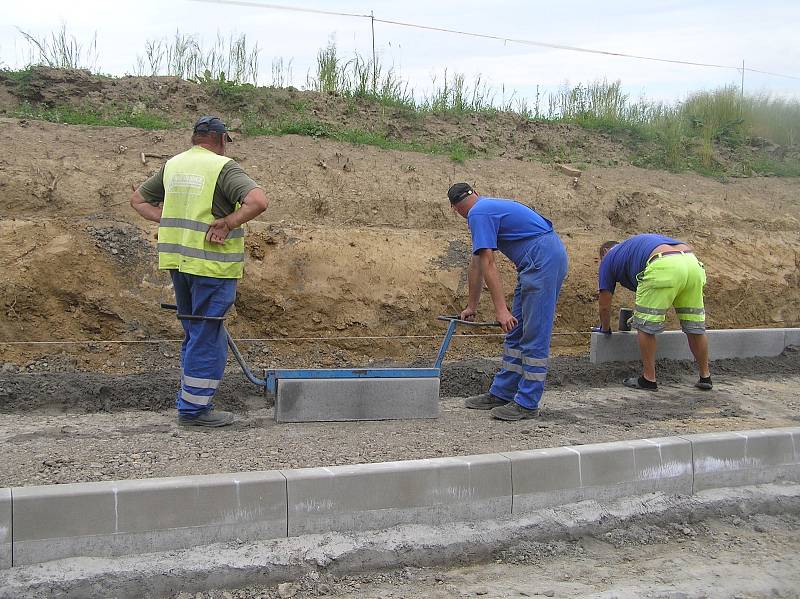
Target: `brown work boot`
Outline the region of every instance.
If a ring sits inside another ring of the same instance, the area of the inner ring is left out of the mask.
[[[493,408],[505,405],[509,402],[499,398],[489,393],[485,393],[480,395],[470,397],[465,399],[464,404],[467,409],[490,410]]]
[[[529,409],[524,407],[515,402],[507,402],[506,404],[492,409],[490,413],[493,418],[506,421],[515,421],[535,418],[539,416],[539,408]]]
[[[213,428],[226,426],[234,423],[234,417],[232,413],[224,411],[208,410],[195,416],[183,415],[178,415],[178,421],[179,425],[184,426],[200,427]]]

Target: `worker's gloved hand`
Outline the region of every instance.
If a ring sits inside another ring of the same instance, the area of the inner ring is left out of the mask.
[[[611,335],[613,331],[609,328],[610,329],[604,329],[600,326],[596,326],[591,328],[591,332],[596,333],[602,333],[606,335]]]

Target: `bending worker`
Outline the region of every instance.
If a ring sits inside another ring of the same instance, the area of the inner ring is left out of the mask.
[[[567,271],[568,259],[563,243],[553,229],[552,223],[528,207],[514,201],[480,196],[466,183],[459,183],[450,187],[448,194],[452,209],[467,219],[472,239],[472,256],[468,273],[469,294],[468,305],[460,314],[461,319],[472,320],[476,314],[484,281],[489,290],[494,305],[496,317],[506,335],[501,370],[496,374],[488,394],[466,399],[466,408],[489,410],[496,419],[512,421],[536,417],[545,383],[552,330],[558,296]],[[499,250],[516,265],[518,277],[511,311],[508,310],[494,256],[494,250]]]
[[[626,379],[622,382],[628,387],[649,390],[657,390],[655,366],[656,348],[656,335],[664,330],[666,312],[673,305],[698,366],[700,378],[695,386],[706,391],[712,388],[708,359],[708,344],[705,332],[705,317],[703,291],[706,280],[705,270],[689,246],[681,241],[657,234],[640,234],[620,243],[613,241],[606,242],[600,247],[599,284],[599,306],[600,326],[593,331],[610,334],[611,300],[617,283],[636,293],[634,311],[630,326],[638,330],[638,339],[643,366],[643,375]]]
[[[167,161],[163,167],[136,190],[131,197],[131,206],[145,219],[159,223],[158,236],[159,269],[169,270],[174,286],[178,313],[199,316],[224,316],[234,303],[238,278],[243,277],[244,255],[244,231],[240,226],[264,212],[269,202],[261,188],[232,160],[224,156],[227,143],[232,141],[223,122],[218,117],[202,116],[194,125],[191,148]],[[221,321],[199,320],[181,320],[186,335],[181,350],[181,386],[177,394],[178,421],[183,425],[210,427],[224,426],[233,423],[232,413],[213,410],[212,400],[223,376],[227,355],[227,338]]]

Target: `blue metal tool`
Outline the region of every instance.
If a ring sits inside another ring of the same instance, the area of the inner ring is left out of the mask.
[[[326,369],[265,369],[263,380],[255,375],[241,354],[231,335],[225,330],[229,347],[234,357],[242,369],[247,379],[254,384],[275,395],[277,420],[277,408],[280,397],[281,381],[304,380],[326,380],[332,383],[346,379],[373,379],[379,387],[382,379],[389,383],[396,384],[397,379],[439,379],[444,357],[458,326],[479,327],[499,327],[499,322],[478,322],[463,320],[456,316],[438,316],[437,320],[448,322],[448,327],[438,351],[436,359],[432,367],[424,368],[358,368]],[[211,317],[177,314],[179,320],[216,320],[221,322],[224,328],[224,317]],[[161,304],[161,308],[177,310],[174,304]],[[356,420],[361,418],[343,418]]]

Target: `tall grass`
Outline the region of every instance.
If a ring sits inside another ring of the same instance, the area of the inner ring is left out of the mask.
[[[388,68],[379,58],[367,58],[357,53],[348,58],[341,56],[333,40],[318,51],[315,65],[306,78],[306,88],[346,99],[348,112],[356,112],[358,98],[401,109],[405,115],[489,113],[508,112],[529,120],[565,122],[627,136],[636,163],[678,170],[689,168],[709,173],[718,171],[719,146],[735,149],[748,141],[755,146],[773,143],[786,146],[800,143],[800,101],[761,94],[743,96],[735,86],[694,93],[682,101],[668,104],[640,98],[633,100],[618,81],[599,80],[575,85],[564,84],[552,93],[541,93],[537,85],[535,98],[520,97],[501,86],[499,92],[478,75],[469,81],[464,74],[446,70],[432,79],[430,88],[416,93],[393,66]],[[258,84],[260,47],[243,35],[218,36],[209,48],[196,37],[175,32],[174,37],[148,40],[143,55],[137,56],[136,73],[140,75],[169,75],[211,84],[219,97],[234,99],[239,109],[247,106],[242,84]],[[82,44],[63,27],[41,38],[20,30],[29,47],[29,65],[45,65],[57,68],[95,68],[98,57],[96,37]],[[770,155],[759,159],[743,158],[743,172],[793,173],[800,169],[800,161]],[[279,88],[292,85],[292,60],[277,58],[272,60],[271,86]],[[6,73],[22,87],[30,70]],[[461,148],[447,148],[456,161],[462,158]]]
[[[580,124],[591,127],[610,128],[635,128],[654,124],[674,116],[674,109],[659,102],[651,102],[644,99],[632,101],[629,95],[623,91],[621,81],[609,82],[605,79],[584,84],[580,83],[574,86],[565,83],[554,93],[548,94],[548,111],[544,117],[548,120],[561,120]]]
[[[750,132],[754,135],[765,138],[781,145],[796,145],[800,143],[800,101],[780,98],[773,98],[768,95],[760,94],[761,95],[745,96],[744,100],[750,126]]]
[[[446,68],[440,83],[435,75],[432,80],[432,91],[424,95],[423,99],[419,107],[421,110],[436,113],[470,113],[494,111],[499,110],[495,103],[495,92],[478,74],[472,83],[468,82],[463,74],[453,73],[449,78]]]
[[[218,35],[214,43],[209,47],[204,47],[197,37],[176,31],[174,37],[147,40],[144,55],[137,55],[135,73],[141,76],[167,75],[188,79],[210,79],[227,81],[239,84],[247,83],[258,84],[260,48],[257,41],[251,45],[244,34],[237,36],[231,34],[228,38]]]
[[[338,95],[347,98],[360,98],[369,99],[387,106],[401,106],[415,108],[413,93],[406,82],[401,79],[393,67],[386,68],[379,59],[366,59],[356,52],[351,59],[344,59],[339,55],[335,43],[329,42],[327,46],[318,51],[316,59],[316,71],[307,75],[307,87],[318,92]]]
[[[61,28],[49,35],[38,37],[33,34],[17,28],[28,46],[27,66],[38,65],[47,66],[53,68],[65,68],[94,70],[97,66],[99,55],[97,49],[97,37],[96,32],[88,42],[84,43],[79,42],[75,36],[68,33],[64,23]]]
[[[292,72],[293,68],[293,60],[291,59],[285,61],[283,57],[273,58],[271,71],[272,73],[271,85],[275,88],[284,88],[288,87],[292,84],[293,78]]]

